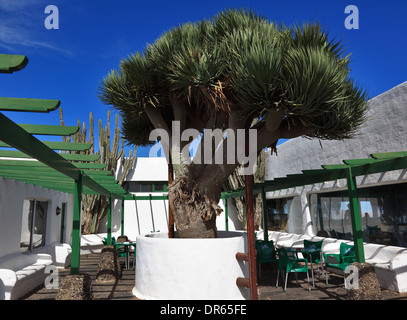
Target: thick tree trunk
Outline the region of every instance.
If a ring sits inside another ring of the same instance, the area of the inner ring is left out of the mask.
[[[188,187],[187,179],[185,176],[177,178],[168,188],[169,202],[172,210],[177,231],[179,238],[217,238],[216,218],[222,211],[221,207],[218,204],[219,199],[211,198],[208,196],[201,193],[196,186]]]

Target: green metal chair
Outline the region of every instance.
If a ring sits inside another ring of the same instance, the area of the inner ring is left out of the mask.
[[[105,246],[106,244],[107,246],[108,238],[104,238],[104,240],[102,240],[102,242]],[[116,241],[115,237],[110,238],[112,239],[112,244],[113,246],[116,242]]]
[[[258,265],[259,277],[260,279],[261,277],[261,264],[266,263],[277,263],[278,261],[276,254],[276,252],[273,241],[256,240],[256,260]]]
[[[345,270],[351,263],[356,261],[354,247],[354,245],[350,245],[342,242],[340,245],[340,253],[338,254],[324,254],[325,268],[325,269],[330,268],[342,270],[344,274],[344,281],[345,287],[346,289],[346,285]],[[328,284],[328,274],[326,271],[326,284]],[[331,261],[334,259],[328,259],[331,257],[335,259],[332,263]]]
[[[294,256],[290,256],[284,248],[280,248],[278,251],[278,268],[276,284],[276,289],[278,286],[278,281],[280,270],[285,273],[285,280],[284,291],[286,291],[287,281],[289,272],[290,273],[296,272],[296,282],[298,286],[298,281],[297,272],[303,272],[307,273],[308,287],[308,291],[311,291],[309,276],[308,264],[308,260],[305,258],[297,258]],[[304,265],[298,263],[304,263]]]
[[[315,249],[316,251],[310,253],[306,253],[302,252],[303,256],[308,259],[308,260],[311,264],[311,269],[313,282],[313,286],[315,286],[314,282],[314,278],[313,269],[312,263],[316,263],[318,270],[318,274],[321,275],[320,269],[319,268],[320,263],[322,271],[324,271],[322,264],[321,251],[323,240],[319,241],[312,241],[304,239],[304,249]]]

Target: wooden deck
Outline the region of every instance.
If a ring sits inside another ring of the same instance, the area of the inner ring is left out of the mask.
[[[93,296],[94,300],[138,300],[132,293],[135,283],[135,271],[132,267],[128,270],[124,269],[124,262],[122,259],[122,278],[115,282],[107,283],[99,283],[95,281],[99,262],[100,254],[90,254],[86,255],[82,255],[80,261],[80,272],[90,274],[92,281]],[[44,287],[40,287],[35,291],[23,298],[25,300],[55,300],[57,289],[50,290]],[[70,273],[70,268],[59,270],[60,282],[62,281],[62,278]]]
[[[258,280],[258,300],[346,300],[346,291],[343,285],[343,277],[332,274],[330,274],[329,283],[327,286],[324,279],[315,278],[315,286],[309,293],[305,274],[298,274],[298,285],[296,284],[295,275],[291,274],[288,281],[286,293],[283,290],[283,281],[280,279],[278,288],[275,287],[276,281],[276,270],[270,265],[262,265],[261,279]],[[80,268],[80,272],[89,274],[92,280],[93,296],[94,300],[140,300],[131,293],[135,283],[135,271],[132,267],[128,270],[123,268],[122,278],[116,282],[112,283],[99,283],[95,282],[100,254],[81,255]],[[22,299],[25,300],[55,300],[57,290],[49,290],[42,286]],[[407,300],[407,294],[403,294],[382,290],[383,300]],[[60,280],[66,275],[70,274],[70,268],[59,270]],[[121,258],[122,267],[124,267],[124,260]]]

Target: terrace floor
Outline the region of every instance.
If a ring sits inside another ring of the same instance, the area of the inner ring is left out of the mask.
[[[262,265],[261,277],[258,282],[258,290],[259,300],[346,300],[346,291],[343,284],[343,277],[330,273],[329,284],[325,285],[325,279],[319,280],[318,275],[315,276],[315,287],[311,287],[311,293],[308,289],[306,274],[298,274],[298,284],[297,286],[294,273],[289,275],[286,293],[283,289],[283,282],[280,276],[278,289],[275,287],[276,281],[276,269],[270,265]],[[135,273],[134,269],[127,270],[123,268],[122,277],[119,281],[107,284],[95,282],[100,254],[81,255],[80,269],[82,273],[86,273],[91,275],[94,300],[139,300],[131,293],[135,283]],[[22,299],[27,300],[55,300],[57,290],[51,290],[41,287],[36,290]],[[383,300],[407,300],[407,293],[401,294],[382,289]],[[70,268],[59,270],[59,275],[62,277],[69,274]],[[122,267],[125,262],[122,260]],[[311,285],[312,281],[310,277]]]

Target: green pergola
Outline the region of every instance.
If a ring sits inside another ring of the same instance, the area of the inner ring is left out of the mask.
[[[80,225],[82,194],[99,194],[109,198],[108,215],[108,244],[111,244],[111,206],[113,198],[123,200],[128,193],[119,184],[110,171],[105,170],[106,164],[98,163],[99,155],[80,154],[93,146],[89,143],[76,143],[48,141],[41,141],[33,135],[48,136],[70,136],[79,130],[79,126],[61,126],[47,125],[17,124],[0,112],[0,176],[6,179],[11,179],[75,195],[74,196],[72,246],[71,273],[76,275],[79,271],[80,253]],[[0,111],[12,111],[48,113],[57,109],[60,104],[60,100],[13,98],[0,97]],[[0,73],[11,73],[21,70],[27,65],[28,59],[24,56],[0,54]],[[66,150],[70,153],[61,153]]]
[[[266,212],[265,208],[266,198],[265,193],[269,191],[274,191],[319,183],[341,179],[346,179],[349,199],[351,216],[353,237],[355,246],[356,258],[358,262],[365,262],[361,224],[361,218],[357,187],[356,177],[366,175],[407,168],[407,151],[400,152],[372,153],[369,158],[343,160],[343,164],[323,165],[321,169],[311,170],[303,170],[301,174],[293,174],[260,183],[255,184],[253,188],[253,193],[257,194],[262,193],[263,212]],[[226,199],[240,196],[244,196],[244,189],[240,189],[234,191],[224,192],[221,198]],[[263,214],[264,229],[267,230],[267,215]],[[265,236],[265,240],[267,240],[268,235],[266,231]]]

